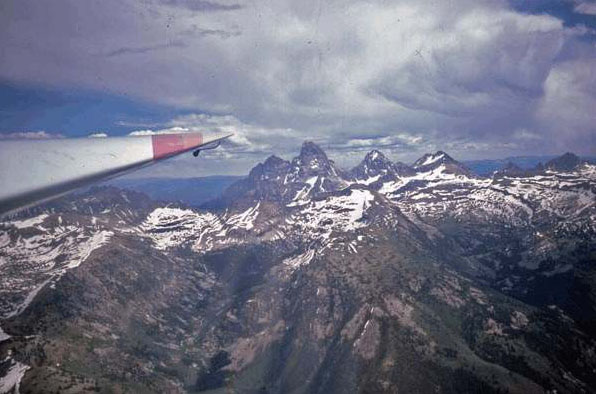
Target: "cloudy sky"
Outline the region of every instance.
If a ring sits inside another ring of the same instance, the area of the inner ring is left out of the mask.
[[[569,150],[584,155],[596,154],[596,2],[575,0],[400,0],[193,0],[66,0],[62,1],[8,0],[0,1],[0,134],[16,136],[84,136],[99,132],[117,136],[144,130],[224,130],[236,133],[231,142],[196,162],[188,158],[178,162],[193,166],[194,175],[245,173],[251,165],[273,153],[290,158],[306,138],[318,142],[342,165],[349,166],[371,148],[380,148],[395,160],[412,161],[423,153],[442,149],[461,159],[494,158],[518,155],[558,154]]]

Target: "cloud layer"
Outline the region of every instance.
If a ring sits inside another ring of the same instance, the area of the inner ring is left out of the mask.
[[[594,26],[567,26],[564,20],[548,14],[535,15],[515,10],[506,1],[460,0],[447,2],[427,1],[319,1],[231,2],[167,0],[160,1],[44,2],[21,0],[1,3],[0,32],[4,51],[0,65],[1,79],[61,87],[88,88],[136,98],[185,111],[187,116],[173,115],[171,120],[151,130],[178,128],[182,130],[224,130],[236,133],[225,152],[213,153],[212,160],[243,155],[251,160],[271,153],[290,154],[307,138],[342,153],[342,159],[350,163],[352,152],[381,146],[402,160],[410,160],[427,150],[444,149],[465,158],[534,153],[556,153],[570,149],[581,154],[595,153],[596,94]],[[593,14],[593,3],[577,2],[572,6],[580,14]]]
[[[49,133],[45,131],[27,131],[25,132],[16,132],[4,133],[0,134],[0,140],[5,139],[9,140],[12,139],[20,139],[20,140],[24,139],[39,140],[60,138],[64,138],[64,136],[60,134],[55,134]]]

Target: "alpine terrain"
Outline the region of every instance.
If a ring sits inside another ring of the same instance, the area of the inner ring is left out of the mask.
[[[176,393],[181,392],[238,393],[596,393],[596,167],[569,153],[529,170],[510,165],[488,177],[480,177],[443,151],[425,155],[411,165],[392,161],[375,149],[350,171],[338,168],[316,144],[305,142],[299,155],[290,161],[274,156],[255,166],[246,177],[236,181],[217,198],[196,209],[177,203],[158,203],[141,193],[104,186],[37,207],[0,223],[0,393]]]

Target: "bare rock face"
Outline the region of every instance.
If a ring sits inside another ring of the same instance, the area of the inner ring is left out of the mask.
[[[381,152],[377,150],[373,150],[366,155],[363,161],[351,170],[350,174],[356,182],[369,184],[377,183],[381,184],[385,182],[398,180],[401,177],[414,175],[415,171],[412,167],[400,162],[394,163],[390,160]]]
[[[249,393],[452,392],[592,392],[596,386],[594,352],[596,341],[595,268],[593,262],[596,251],[596,167],[567,156],[529,172],[509,167],[490,178],[477,177],[444,152],[425,155],[412,166],[393,162],[380,151],[372,151],[352,171],[341,171],[317,144],[306,142],[297,157],[288,161],[272,155],[203,209],[154,202],[140,194],[112,188],[98,188],[36,209],[0,223],[0,391],[43,392],[245,392]]]

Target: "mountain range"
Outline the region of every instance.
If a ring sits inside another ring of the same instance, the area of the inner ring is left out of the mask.
[[[288,161],[273,155],[224,190],[218,197],[195,208],[179,203],[160,203],[138,192],[110,187],[95,188],[33,209],[0,223],[0,391],[69,393],[90,392],[335,393],[458,392],[571,393],[596,391],[596,166],[569,153],[531,169],[510,164],[484,178],[442,151],[423,156],[412,165],[390,161],[381,151],[373,150],[353,170],[340,169],[315,143],[305,142],[298,156]]]
[[[182,203],[192,206],[199,207],[218,196],[233,183],[245,176],[208,176],[202,177],[194,176],[184,171],[179,178],[165,177],[138,177],[134,174],[105,182],[105,185],[141,192],[146,194],[154,200],[164,202],[173,202]],[[514,166],[524,170],[531,170],[557,157],[555,156],[520,156],[503,159],[468,160],[460,162],[473,173],[481,177],[490,176],[495,172]],[[596,158],[588,157],[580,159],[592,164],[596,163]]]
[[[106,186],[114,186],[121,189],[137,191],[145,194],[155,201],[170,202],[180,202],[192,206],[199,206],[213,199],[220,194],[232,184],[244,177],[240,176],[209,176],[205,177],[175,178],[160,177],[150,178],[132,178],[126,177],[113,179],[104,183]]]

